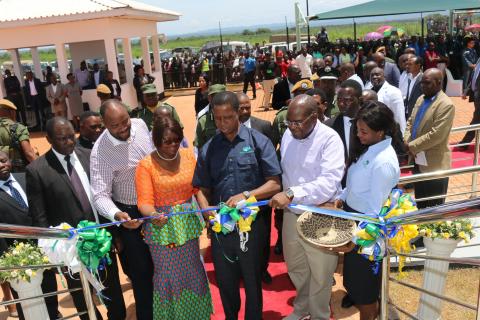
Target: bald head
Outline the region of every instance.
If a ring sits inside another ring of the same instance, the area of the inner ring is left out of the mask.
[[[289,82],[294,84],[300,80],[301,78],[301,71],[298,65],[294,64],[290,64],[287,70],[287,77],[289,81]]]
[[[71,127],[73,130],[73,127],[70,121],[63,117],[54,117],[50,119],[49,119],[46,124],[46,130],[47,136],[51,138],[54,137],[55,128],[59,126],[64,126]]]
[[[422,77],[421,86],[423,92],[426,98],[429,98],[434,96],[439,92],[442,90],[442,85],[443,75],[441,71],[439,69],[435,68],[430,68],[425,71]]]
[[[248,101],[250,104],[250,99],[246,93],[241,92],[237,92],[236,94],[240,104],[245,103]]]
[[[348,62],[343,64],[339,67],[340,77],[340,81],[343,81],[347,79],[355,74],[355,68],[354,64]]]
[[[119,100],[113,99],[106,99],[102,104],[100,108],[100,114],[103,119],[107,116],[107,112],[110,113],[118,113],[118,112],[122,113],[124,112],[128,114],[126,106],[121,102]]]
[[[245,93],[241,92],[237,93],[237,95],[239,103],[238,115],[241,123],[246,123],[244,122],[248,121],[251,116],[251,104],[250,99]]]
[[[385,62],[385,58],[384,54],[380,52],[377,52],[372,55],[373,60],[377,63],[379,67],[383,67],[383,66]]]
[[[361,100],[362,104],[368,101],[378,101],[378,97],[377,93],[374,90],[368,89],[362,91]]]
[[[370,80],[370,74],[372,70],[373,69],[379,66],[377,64],[375,61],[369,61],[365,63],[364,68],[364,78]]]
[[[310,96],[305,94],[301,94],[301,95],[296,96],[291,102],[288,109],[288,114],[295,114],[295,115],[299,114],[308,116],[313,113],[317,111],[317,104],[314,98]]]
[[[153,121],[156,121],[161,118],[168,117],[166,118],[170,118],[172,117],[172,113],[171,109],[165,106],[160,106],[155,109],[153,115]]]

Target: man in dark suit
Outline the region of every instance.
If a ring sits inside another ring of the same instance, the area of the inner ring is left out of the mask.
[[[104,83],[106,78],[105,71],[100,69],[100,68],[97,62],[93,66],[93,70],[90,74],[91,82],[92,89],[94,89],[100,84]]]
[[[0,223],[29,226],[32,226],[32,220],[29,214],[27,197],[25,191],[25,173],[20,173],[12,174],[12,165],[7,153],[0,151]],[[0,238],[0,255],[4,253],[13,243],[14,239]],[[8,310],[11,318],[18,312],[19,319],[24,319],[20,304],[16,304],[16,310],[14,305],[8,306]],[[12,298],[9,294],[5,296],[5,292],[10,292],[10,287],[7,281],[1,284],[5,300],[11,300]],[[19,295],[12,289],[12,296],[17,299]]]
[[[250,99],[244,92],[236,93],[239,101],[239,108],[238,113],[240,122],[247,127],[254,129],[264,135],[272,141],[272,126],[270,122],[251,116],[251,106]],[[268,271],[268,266],[270,254],[270,246],[272,214],[272,209],[267,206],[262,208],[258,216],[263,218],[265,222],[264,244],[262,254],[263,259],[262,268],[262,281],[266,283],[272,283],[272,278]]]
[[[349,150],[351,138],[352,126],[351,120],[355,117],[360,107],[360,100],[362,93],[362,89],[358,82],[350,79],[341,83],[337,96],[337,101],[340,112],[338,115],[326,121],[325,124],[335,130],[339,135],[343,143],[344,149],[345,161],[348,161]],[[342,181],[342,186],[345,187],[345,178]]]
[[[289,105],[289,102],[293,97],[291,90],[296,83],[301,79],[301,71],[298,65],[293,64],[288,67],[287,72],[287,78],[281,79],[278,83],[274,85],[273,91],[272,104],[273,109],[278,110],[285,106]]]
[[[75,133],[72,125],[66,118],[56,117],[49,120],[46,125],[47,141],[53,146],[47,153],[31,163],[27,168],[27,192],[30,211],[33,221],[33,225],[43,227],[56,226],[65,221],[75,228],[81,220],[86,220],[100,222],[91,201],[92,197],[89,182],[89,163],[90,151],[83,148],[75,148]],[[118,276],[118,269],[115,256],[113,256],[112,264],[106,267],[108,276],[104,284],[106,288],[102,293],[110,299],[105,299],[108,317],[112,319],[125,319],[126,311]],[[45,271],[42,286],[43,292],[50,292],[58,290],[54,271]],[[87,307],[81,290],[71,293],[78,312],[85,311]],[[58,312],[58,300],[56,296],[46,299],[48,311],[51,319],[56,319]],[[81,287],[80,281],[66,275],[67,284],[70,289]],[[83,315],[79,318],[83,320],[88,320],[88,315]],[[101,319],[101,315],[97,311],[97,318]]]
[[[30,71],[26,73],[26,77],[24,89],[27,102],[34,111],[36,119],[36,124],[35,129],[42,130],[44,126],[46,119],[46,114],[44,108],[46,104],[46,98],[44,86],[38,78],[34,77],[33,73]]]
[[[421,85],[421,82],[423,74],[422,72],[423,60],[420,56],[413,56],[407,60],[406,69],[408,73],[407,86],[407,91],[405,101],[405,106],[406,120],[408,120],[418,99],[423,93]]]
[[[477,60],[476,66],[472,72],[463,94],[462,99],[469,97],[469,102],[474,102],[474,110],[472,119],[469,125],[472,125],[480,123],[480,63],[480,59]],[[470,143],[474,139],[475,135],[475,131],[468,131],[459,143]],[[468,145],[457,147],[457,149],[464,150],[468,150]]]
[[[390,84],[395,87],[399,87],[400,72],[396,64],[386,61],[385,62],[385,57],[383,53],[379,52],[377,52],[372,55],[373,59],[377,64],[378,66],[384,70],[385,80]]]
[[[105,79],[103,83],[108,86],[111,92],[111,98],[113,99],[117,99],[121,101],[121,87],[118,81],[119,80],[114,79],[113,76],[113,72],[107,70]]]

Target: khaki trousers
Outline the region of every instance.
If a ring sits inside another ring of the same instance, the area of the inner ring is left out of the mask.
[[[283,239],[283,253],[289,275],[296,289],[297,295],[294,301],[294,313],[299,316],[310,315],[312,320],[328,320],[330,317],[330,308],[329,304],[331,295],[333,275],[337,265],[338,255],[334,253],[323,251],[310,245],[301,239],[297,232],[296,223],[299,216],[285,208],[282,233]]]
[[[262,105],[262,107],[267,108],[269,107],[270,102],[273,89],[273,88],[275,84],[275,79],[270,79],[272,80],[263,80],[262,86],[263,86],[264,95]]]

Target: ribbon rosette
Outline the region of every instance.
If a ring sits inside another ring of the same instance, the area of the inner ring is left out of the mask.
[[[358,252],[371,261],[375,261],[374,269],[374,273],[378,273],[379,263],[385,255],[386,250],[385,243],[386,238],[390,246],[398,252],[403,253],[407,253],[411,252],[413,248],[410,244],[411,240],[418,236],[418,229],[416,225],[390,226],[383,224],[376,224],[363,222],[358,225],[357,233],[353,240],[359,247]],[[403,193],[401,189],[394,189],[382,208],[378,216],[379,220],[383,222],[391,217],[403,215],[417,210],[416,204],[410,194]],[[399,270],[400,276],[403,276],[403,269],[405,261],[405,257],[399,256]]]
[[[96,271],[98,269],[104,267],[105,263],[110,264],[111,260],[109,256],[109,252],[111,247],[111,234],[104,228],[93,228],[86,230],[79,230],[78,232],[77,253],[82,263],[90,270]],[[77,228],[80,229],[87,227],[95,226],[97,223],[84,220],[78,224]]]
[[[239,202],[235,208],[230,207],[224,204],[220,204],[220,209],[215,215],[211,215],[209,219],[213,232],[227,234],[231,232],[235,229],[235,226],[239,226],[238,227],[239,232],[249,232],[251,229],[251,224],[254,222],[259,209],[258,207],[249,207],[246,205],[257,202],[254,196],[244,201]]]

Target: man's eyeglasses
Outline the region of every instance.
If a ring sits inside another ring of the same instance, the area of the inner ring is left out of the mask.
[[[288,127],[299,127],[297,128],[303,127],[303,126],[311,116],[315,114],[316,113],[313,113],[308,116],[308,117],[303,120],[293,121],[284,120],[284,125]]]

